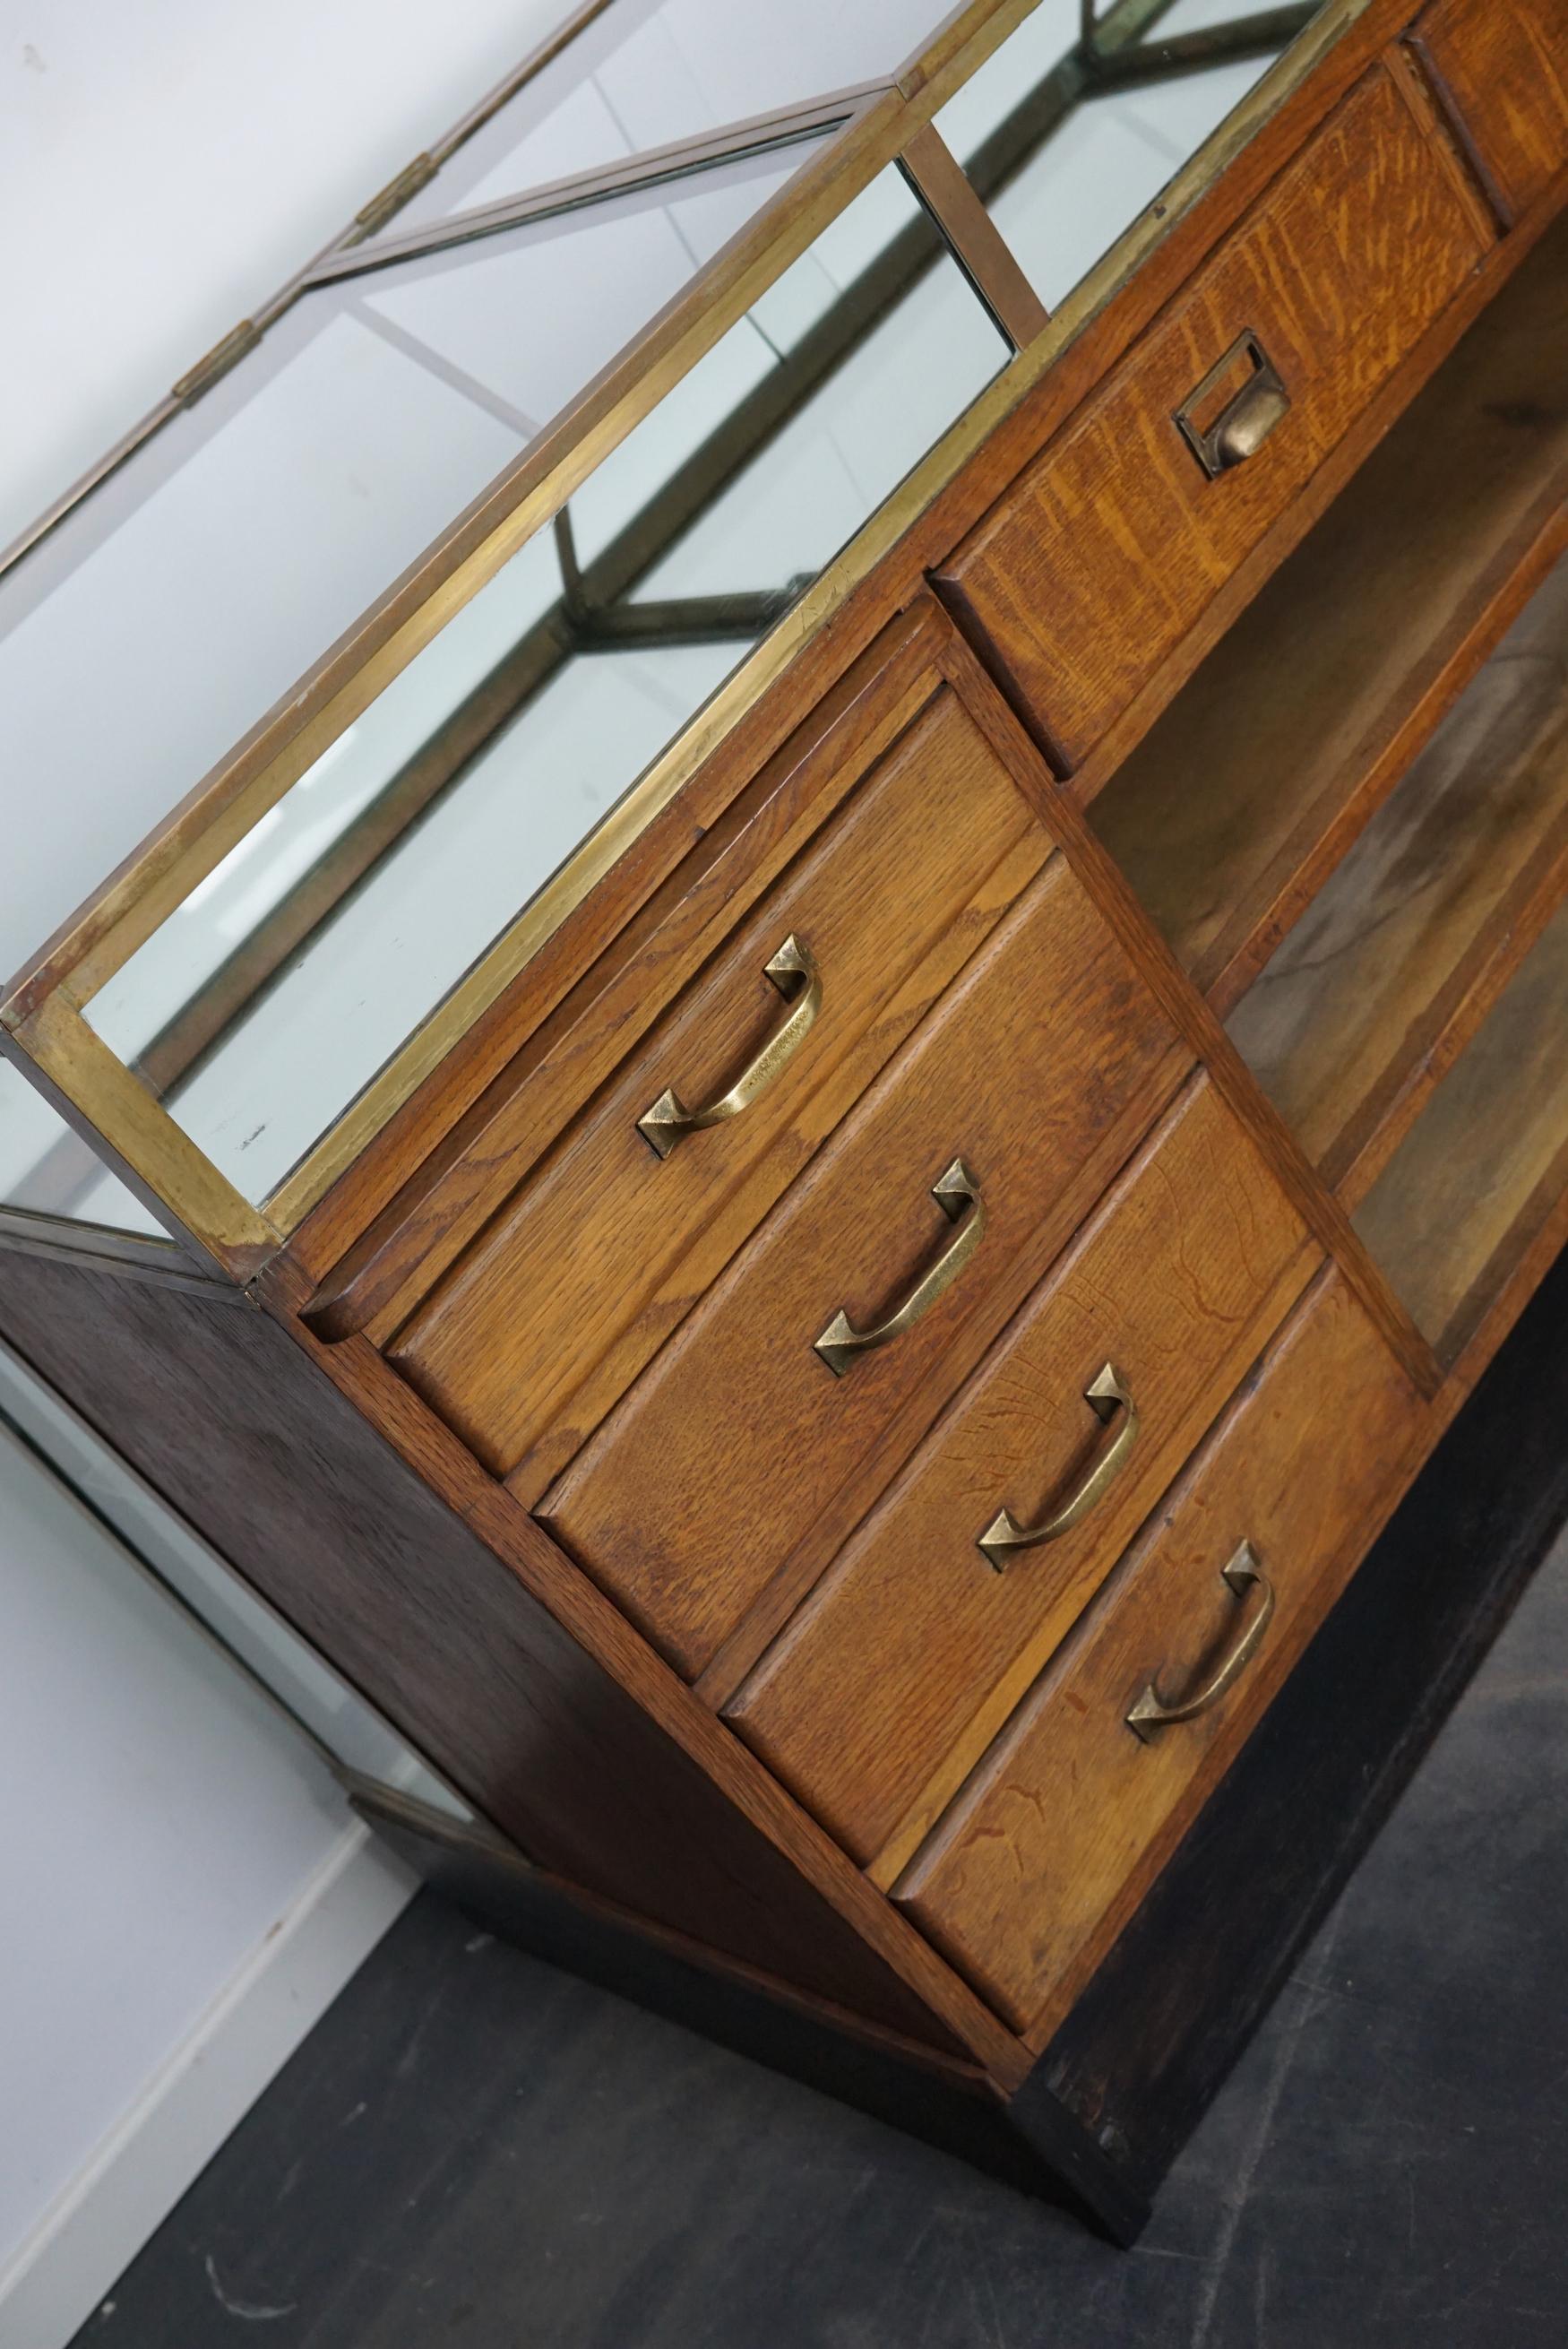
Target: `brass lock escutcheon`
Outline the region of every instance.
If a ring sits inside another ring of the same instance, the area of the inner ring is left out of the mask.
[[[1176,413],[1175,422],[1211,480],[1235,468],[1255,455],[1288,413],[1292,403],[1281,378],[1254,332],[1248,330],[1239,337]],[[1243,360],[1251,360],[1253,373],[1207,427],[1201,422],[1214,391]]]

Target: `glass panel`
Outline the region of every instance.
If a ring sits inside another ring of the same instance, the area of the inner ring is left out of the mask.
[[[1147,28],[1140,44],[1154,57],[1162,43],[1191,34],[1215,32],[1215,53],[1205,63],[1084,91],[1082,76],[1071,59],[1079,36],[1079,0],[1040,0],[1040,5],[936,117],[937,128],[975,181],[1004,235],[1048,307],[1056,309],[1239,104],[1285,47],[1226,55],[1225,27],[1239,45],[1244,22],[1264,13],[1263,0],[1180,0],[1171,8],[1149,0],[1113,11],[1123,35],[1141,19]]]
[[[1565,906],[1547,927],[1480,1030],[1442,1081],[1355,1217],[1357,1228],[1408,1306],[1416,1322],[1447,1362],[1455,1360],[1568,1191],[1568,916]]]
[[[1315,1161],[1338,1180],[1372,1139],[1376,1113],[1398,1103],[1435,1048],[1446,1013],[1473,981],[1480,960],[1512,931],[1519,904],[1556,864],[1568,864],[1568,562],[1543,585],[1271,959],[1230,1019],[1231,1034]]]
[[[31,1213],[161,1239],[169,1237],[162,1227],[10,1061],[0,1061],[0,1205]]]
[[[872,186],[617,450],[573,502],[565,542],[546,531],[521,550],[90,1003],[86,1016],[246,1195],[263,1201],[676,735],[728,672],[1006,361],[1007,351],[922,210],[892,171]]]
[[[0,584],[0,770],[33,785],[12,794],[6,858],[0,864],[0,975],[15,970],[573,397],[799,168],[808,150],[799,147],[318,289],[294,305],[246,361],[146,446]]]
[[[396,213],[390,234],[522,192],[552,181],[610,165],[646,150],[697,137],[742,120],[896,74],[952,12],[948,0],[793,0],[789,6],[748,7],[733,0],[613,0],[610,7],[452,157],[431,183]]]
[[[15,1433],[108,1526],[176,1604],[191,1616],[332,1754],[363,1775],[397,1787],[461,1819],[472,1815],[384,1722],[242,1581],[72,1410],[22,1361],[0,1343],[0,1425]]]

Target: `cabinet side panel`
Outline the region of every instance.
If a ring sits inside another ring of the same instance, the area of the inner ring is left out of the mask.
[[[418,1478],[266,1316],[145,1283],[0,1250],[0,1332],[303,1636],[327,1656],[488,1816],[541,1865],[655,1921],[880,2024],[949,2050],[956,2044],[842,1920],[521,1586],[511,1570]]]

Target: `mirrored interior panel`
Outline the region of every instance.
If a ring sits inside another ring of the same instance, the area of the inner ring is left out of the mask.
[[[1225,120],[1317,10],[1266,8],[1256,0],[1100,0],[1093,29],[1085,34],[1082,0],[1039,0],[1039,4],[936,117],[936,127],[969,173],[1012,250],[1048,308],[1057,308]]]
[[[169,1236],[148,1210],[101,1163],[87,1144],[11,1062],[0,1060],[0,1207],[162,1240]]]
[[[435,179],[397,211],[393,233],[403,231],[739,122],[896,74],[953,11],[941,0],[792,0],[789,6],[747,7],[729,0],[614,0],[445,163]]]
[[[896,171],[871,185],[589,480],[555,524],[522,548],[87,1006],[87,1018],[247,1198],[263,1203],[490,944],[571,856],[727,676],[1008,359],[1008,348]]]
[[[293,1631],[91,1427],[9,1349],[0,1342],[0,1427],[43,1462],[122,1544],[125,1570],[145,1572],[172,1603],[201,1627],[242,1672],[271,1695],[309,1738],[334,1758],[364,1777],[403,1791],[461,1820],[472,1817],[467,1807],[343,1679]]]
[[[248,358],[160,433],[0,582],[0,769],[20,778],[0,880],[0,978],[14,972],[608,362],[796,172],[810,148],[799,146],[321,286],[294,304]]]

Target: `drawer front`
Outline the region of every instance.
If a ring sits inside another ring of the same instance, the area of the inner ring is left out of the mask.
[[[1074,766],[1172,650],[1457,289],[1480,254],[1480,239],[1449,178],[1387,71],[1370,73],[1123,362],[1101,393],[1023,475],[966,543],[944,574],[949,597],[994,661],[1013,675],[1065,766]],[[1252,454],[1211,476],[1178,420],[1186,409],[1195,435],[1217,429],[1230,404],[1247,432],[1271,428]],[[1289,406],[1282,416],[1257,366],[1261,357],[1274,369]],[[1220,378],[1192,404],[1214,369]]]
[[[1417,21],[1411,37],[1450,119],[1478,164],[1502,220],[1511,224],[1568,161],[1568,0],[1436,0]]]
[[[895,1889],[901,1903],[1015,2027],[1045,2036],[1083,1985],[1345,1583],[1397,1497],[1424,1414],[1419,1400],[1340,1275],[1320,1282],[986,1765]],[[1158,1703],[1171,1711],[1213,1697],[1193,1718],[1130,1727],[1129,1714]]]
[[[699,1672],[916,1389],[931,1390],[931,1416],[962,1371],[948,1372],[948,1350],[969,1318],[1011,1310],[1016,1258],[1061,1246],[1131,1145],[1185,1057],[1168,1022],[1063,860],[1057,858],[786,1197],[775,1214],[546,1497],[541,1512],[558,1537],[683,1671]],[[830,1360],[817,1348],[843,1316],[858,1333],[895,1326],[885,1342]],[[960,1160],[977,1185],[977,1197],[934,1189]]]
[[[728,1712],[738,1728],[856,1857],[869,1862],[890,1845],[913,1848],[991,1743],[1303,1288],[1317,1260],[1300,1218],[1206,1077],[1191,1089],[1025,1309]],[[1051,1525],[1085,1492],[1104,1495],[1058,1534],[1027,1547],[979,1546],[1004,1509],[1018,1531]],[[1103,1396],[1104,1425],[1088,1398],[1108,1367],[1129,1401]]]
[[[765,1214],[821,1138],[917,1021],[942,982],[1045,863],[1050,845],[1036,817],[949,688],[944,687],[602,1091],[539,1170],[454,1268],[389,1350],[398,1368],[497,1475],[515,1474],[534,1499]],[[752,1095],[738,1115],[650,1143],[638,1123],[669,1091],[696,1111],[719,1102],[738,1082]],[[809,953],[819,978],[820,1008],[806,1025],[804,970],[770,980],[766,967],[791,937]]]

